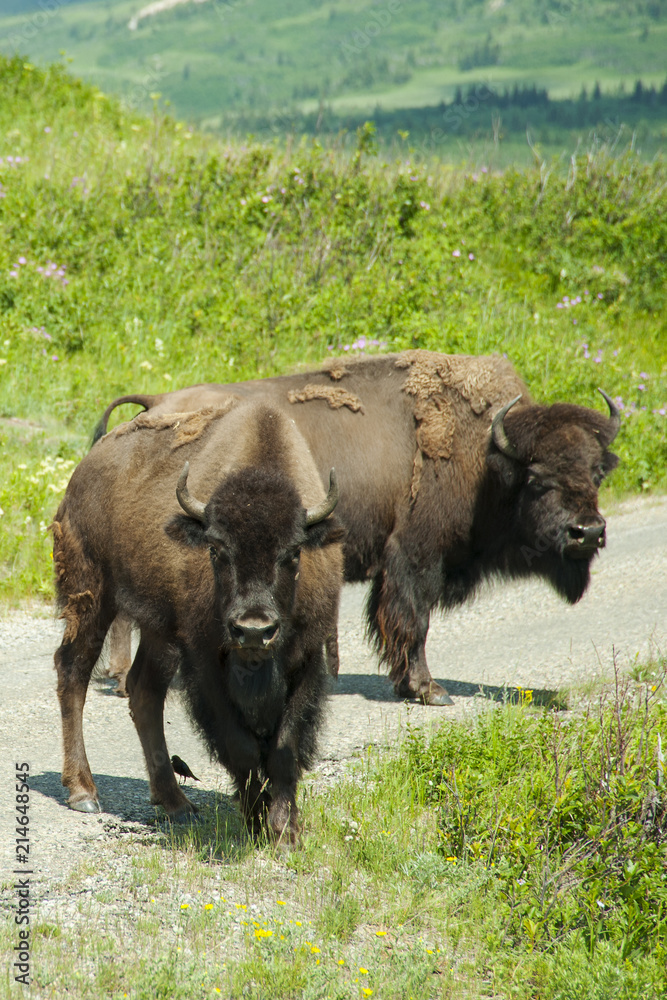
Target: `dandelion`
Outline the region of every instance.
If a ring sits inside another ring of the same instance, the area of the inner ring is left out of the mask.
[[[313,954],[319,954],[321,953],[321,949],[315,945],[312,945],[310,949],[312,955]]]
[[[387,935],[387,932],[385,931],[377,931],[376,934],[376,936],[381,937],[383,937]]]
[[[369,970],[363,967],[359,967],[359,972],[364,975],[367,975],[369,971]]]
[[[213,903],[206,903],[204,907],[205,910],[211,910],[213,907]]]
[[[341,959],[338,960],[338,965],[342,965],[341,966],[345,964],[345,960],[341,958]]]
[[[372,989],[367,987],[363,987],[360,992],[365,996],[370,996],[374,993]]]

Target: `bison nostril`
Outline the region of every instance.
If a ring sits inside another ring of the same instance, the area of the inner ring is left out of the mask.
[[[274,638],[278,631],[278,622],[276,622],[271,625],[266,627],[263,632],[263,641],[268,643]]]
[[[570,537],[576,540],[583,540],[584,536],[584,529],[578,526],[570,526],[568,530]]]

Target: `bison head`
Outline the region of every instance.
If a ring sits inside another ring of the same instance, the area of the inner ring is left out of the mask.
[[[605,521],[598,511],[598,489],[603,479],[619,462],[608,449],[620,428],[620,415],[612,400],[600,390],[609,407],[610,415],[608,419],[596,411],[570,404],[556,404],[549,406],[528,405],[514,408],[520,397],[510,402],[498,412],[492,423],[492,443],[487,462],[502,476],[511,496],[512,535],[518,546],[517,574],[534,572],[546,578],[565,599],[574,604],[584,594],[590,578],[590,562],[606,542]]]
[[[249,703],[254,698],[266,696],[272,688],[278,700],[283,687],[281,654],[289,643],[293,628],[293,615],[300,572],[301,551],[325,547],[342,539],[342,531],[331,515],[338,499],[335,471],[331,470],[329,491],[325,499],[312,508],[305,509],[295,486],[279,468],[248,467],[230,473],[217,487],[206,504],[191,496],[187,486],[189,467],[187,462],[178,481],[177,496],[186,516],[178,515],[167,528],[171,537],[190,546],[209,549],[215,585],[215,641],[222,656],[232,665],[229,681],[235,701]]]

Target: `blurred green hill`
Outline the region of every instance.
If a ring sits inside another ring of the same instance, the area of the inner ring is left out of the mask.
[[[593,94],[597,86],[603,95],[631,94],[639,78],[644,88],[658,93],[664,82],[667,45],[667,0],[631,3],[573,0],[385,0],[374,2],[343,0],[230,0],[161,0],[173,8],[149,14],[157,5],[135,0],[0,0],[0,52],[19,52],[42,64],[66,54],[75,73],[123,97],[135,108],[149,108],[152,94],[161,93],[178,115],[211,129],[236,130],[257,126],[253,116],[270,116],[274,133],[285,133],[284,116],[315,117],[315,126],[326,111],[330,129],[357,124],[378,108],[392,115],[392,131],[411,128],[402,109],[435,108],[483,86],[498,94],[533,88],[547,91],[551,102]],[[647,113],[640,105],[623,107],[623,121],[631,128],[648,121],[652,152],[664,139],[665,110]],[[543,121],[534,111],[516,120],[505,117],[505,129],[517,133]],[[466,132],[492,134],[492,117],[486,104]],[[563,125],[556,123],[561,131],[547,137],[547,143],[563,143]],[[573,127],[588,128],[590,115]]]

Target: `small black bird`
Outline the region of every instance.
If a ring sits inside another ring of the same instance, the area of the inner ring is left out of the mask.
[[[183,778],[183,784],[188,777],[196,781],[200,781],[200,779],[195,776],[185,761],[176,755],[172,755],[171,760],[172,766],[175,773]]]

